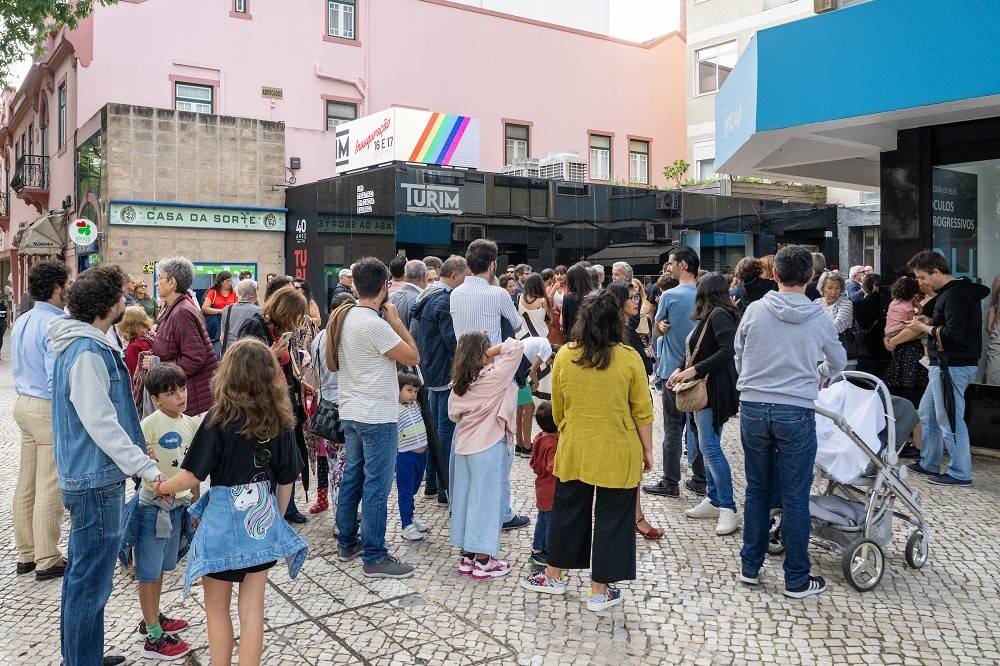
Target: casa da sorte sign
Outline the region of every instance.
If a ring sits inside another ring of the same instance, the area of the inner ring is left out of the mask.
[[[131,201],[111,201],[108,222],[113,225],[173,227],[215,229],[228,229],[258,231],[285,231],[286,213],[284,209],[274,209],[254,207],[235,207],[223,206],[213,207],[183,204]]]

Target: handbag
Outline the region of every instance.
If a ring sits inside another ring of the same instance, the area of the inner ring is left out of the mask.
[[[867,348],[865,340],[865,334],[857,323],[856,318],[847,330],[839,334],[838,338],[845,350],[849,360],[856,360],[867,356]]]
[[[675,407],[680,412],[695,412],[705,408],[708,404],[707,384],[708,374],[705,377],[674,385],[673,390],[675,394]],[[707,318],[699,336],[694,350],[686,357],[685,370],[692,367],[694,358],[698,356],[703,339],[711,321]]]
[[[310,431],[315,435],[331,442],[344,442],[343,426],[339,416],[338,404],[320,397],[315,413],[311,418]]]

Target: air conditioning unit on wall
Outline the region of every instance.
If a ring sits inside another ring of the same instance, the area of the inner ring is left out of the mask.
[[[819,14],[824,13],[838,9],[838,0],[814,0],[814,13]]]
[[[681,207],[681,194],[678,192],[660,192],[655,195],[656,208],[662,210],[679,211]]]
[[[463,224],[457,224],[452,227],[452,241],[470,242],[476,240],[485,238],[485,225]]]

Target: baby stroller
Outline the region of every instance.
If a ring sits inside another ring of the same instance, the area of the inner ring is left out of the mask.
[[[913,526],[904,550],[907,566],[919,569],[927,562],[931,530],[923,515],[917,494],[904,483],[908,470],[898,462],[898,451],[918,421],[915,411],[909,401],[892,397],[884,383],[876,377],[863,372],[844,371],[843,379],[822,391],[816,403],[818,445],[816,463],[827,482],[824,493],[810,496],[811,543],[842,556],[842,568],[846,582],[859,591],[870,591],[879,585],[886,568],[884,549],[893,538],[892,519],[898,517]],[[781,508],[772,510],[768,553],[777,554],[785,550],[781,538]],[[896,510],[897,501],[906,512]]]

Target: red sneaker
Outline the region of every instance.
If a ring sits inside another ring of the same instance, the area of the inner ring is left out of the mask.
[[[159,639],[153,640],[147,638],[140,653],[143,658],[158,660],[170,661],[182,658],[190,652],[190,645],[176,637],[164,633]]]
[[[186,620],[169,618],[162,613],[159,613],[158,620],[163,632],[173,635],[188,628],[189,624]]]

